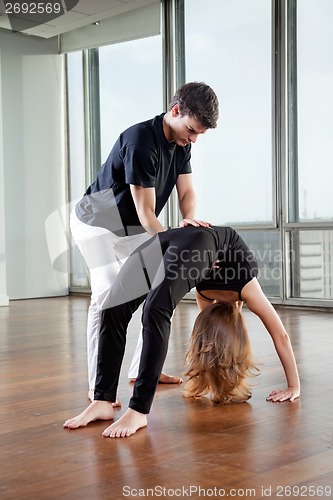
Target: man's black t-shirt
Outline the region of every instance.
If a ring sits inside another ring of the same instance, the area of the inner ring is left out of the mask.
[[[95,181],[87,190],[85,195],[76,207],[76,213],[80,220],[88,224],[104,227],[119,235],[134,234],[144,231],[139,220],[130,190],[130,184],[147,188],[154,187],[156,192],[156,202],[155,215],[159,215],[166,203],[177,181],[178,175],[191,173],[190,159],[191,155],[191,145],[182,147],[168,141],[163,132],[163,114],[149,120],[132,126],[123,132],[114,145],[106,162],[100,167]]]

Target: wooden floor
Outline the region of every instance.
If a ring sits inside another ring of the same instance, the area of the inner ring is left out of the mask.
[[[69,431],[62,428],[63,421],[79,413],[87,405],[85,329],[88,300],[85,296],[37,300],[11,301],[9,307],[0,307],[0,394],[0,499],[80,499],[169,498],[218,498],[224,495],[235,498],[333,498],[333,312],[280,309],[280,314],[291,336],[298,362],[302,385],[302,398],[294,403],[273,404],[265,401],[266,394],[284,384],[284,376],[270,339],[257,318],[246,310],[245,315],[261,373],[255,380],[252,399],[247,403],[228,405],[215,405],[208,400],[187,400],[182,397],[182,386],[159,386],[147,427],[130,438],[122,439],[102,438],[101,433],[108,423],[96,422],[83,429]],[[178,306],[174,319],[166,370],[174,374],[182,374],[185,348],[196,313],[195,304],[183,303]],[[131,324],[119,391],[123,406],[118,415],[124,412],[133,387],[127,381],[126,373],[135,345],[140,317],[137,313]]]

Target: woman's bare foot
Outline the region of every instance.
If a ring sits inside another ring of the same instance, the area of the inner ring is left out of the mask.
[[[90,422],[97,420],[109,420],[113,419],[114,413],[113,407],[111,402],[105,401],[98,401],[96,400],[91,403],[84,411],[77,416],[73,418],[66,421],[63,425],[63,427],[71,429],[75,429],[80,427],[85,426]]]
[[[164,384],[180,384],[184,381],[179,377],[175,376],[173,376],[163,373],[161,373],[159,381],[159,383]],[[136,378],[131,378],[129,379],[131,382],[135,382],[136,380]]]
[[[92,389],[91,388],[88,392],[88,398],[91,402],[94,401],[94,390]],[[121,407],[122,405],[121,401],[117,398],[116,397],[116,401],[112,403],[112,405],[114,408],[117,407]]]
[[[116,438],[117,437],[127,437],[135,433],[139,429],[143,427],[147,426],[147,419],[146,415],[138,412],[130,408],[128,408],[124,415],[118,420],[105,429],[102,435],[106,437]]]

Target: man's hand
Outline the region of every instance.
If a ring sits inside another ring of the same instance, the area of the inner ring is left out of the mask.
[[[190,226],[190,225],[196,227],[209,227],[212,225],[211,223],[195,219],[182,219],[179,224],[179,227],[183,227]]]

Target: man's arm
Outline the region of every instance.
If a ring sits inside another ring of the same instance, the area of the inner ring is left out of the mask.
[[[153,235],[159,232],[163,232],[165,229],[161,223],[158,220],[155,214],[155,188],[147,188],[140,186],[130,185],[131,192],[136,209],[140,222],[145,229],[149,234]]]
[[[176,187],[178,195],[180,212],[181,212],[183,219],[180,223],[180,227],[191,225],[198,227],[201,226],[208,227],[212,224],[200,220],[194,219],[195,213],[195,192],[193,187],[192,178],[192,174],[180,174],[177,180]]]
[[[256,314],[261,320],[272,338],[276,350],[285,372],[288,386],[286,389],[281,389],[273,391],[267,398],[267,400],[276,401],[284,401],[288,400],[292,401],[300,396],[300,382],[296,363],[292,347],[289,336],[286,331],[281,320],[273,307],[263,292],[257,280],[253,279],[242,289],[242,297],[250,310]]]

